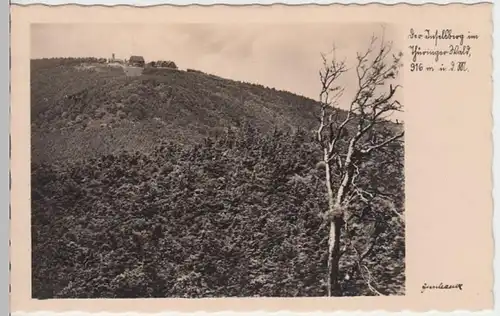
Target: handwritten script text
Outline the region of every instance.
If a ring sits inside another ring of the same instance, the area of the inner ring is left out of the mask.
[[[425,282],[422,286],[421,293],[423,293],[427,290],[446,290],[457,289],[461,291],[463,286],[463,284],[445,284],[441,283],[437,285],[430,285],[426,283]]]
[[[411,28],[407,37],[411,42],[409,49],[411,57],[411,61],[409,67],[411,72],[469,72],[468,61],[472,56],[474,41],[478,39],[480,35],[474,34],[469,31],[465,33],[456,32],[452,29],[428,29],[418,30]]]

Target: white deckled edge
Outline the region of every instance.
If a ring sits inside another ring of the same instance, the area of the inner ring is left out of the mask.
[[[397,315],[410,316],[424,315],[427,316],[439,316],[443,315],[462,316],[470,315],[479,316],[491,316],[496,315],[495,311],[486,311],[476,312],[462,311],[446,312],[430,311],[422,313],[407,311],[398,312],[376,311],[367,312],[357,311],[318,312],[313,311],[306,313],[289,312],[284,310],[279,312],[267,312],[263,311],[247,312],[233,312],[229,311],[225,312],[213,312],[215,313],[201,312],[186,313],[176,312],[168,312],[152,313],[150,314],[134,312],[118,313],[108,313],[104,312],[94,313],[76,311],[60,312],[49,311],[27,312],[15,312],[10,314],[13,316],[183,316],[187,315],[202,316],[231,316],[235,315],[242,316],[254,316],[258,315],[275,316],[303,316],[307,315],[330,316],[345,316],[343,315],[355,316]]]
[[[373,1],[367,0],[330,0],[308,1],[294,0],[282,1],[264,0],[244,1],[246,0],[220,1],[202,0],[192,1],[173,0],[169,1],[163,0],[144,0],[138,1],[132,0],[110,1],[75,0],[71,1],[57,0],[11,0],[11,4],[26,5],[78,5],[87,6],[91,5],[110,6],[122,5],[139,7],[154,6],[165,4],[172,5],[212,5],[216,4],[231,5],[270,5],[274,4],[293,5],[316,4],[320,5],[335,4],[384,4],[388,5],[403,4],[419,5],[430,4],[442,5],[459,3],[464,4],[493,3],[493,0],[458,0],[454,1],[438,0],[431,1],[419,0],[408,0],[404,1],[386,0]],[[454,316],[470,315],[477,316],[487,316],[500,315],[497,306],[496,311],[490,310],[474,312],[459,310],[451,312],[441,312],[433,310],[419,313],[410,311],[388,312],[383,310],[366,312],[360,311],[312,312],[302,313],[292,312],[284,310],[279,312],[256,311],[252,312],[216,312],[212,313],[202,312],[185,313],[177,312],[141,313],[137,312],[115,313],[102,312],[94,313],[79,311],[68,311],[64,312],[46,311],[29,312],[21,311],[10,312],[11,316],[179,316],[184,315],[207,316],[228,316],[236,314],[240,316],[261,315],[272,316],[317,315],[342,316],[346,315],[359,316],[392,315],[414,316],[418,315],[431,316],[449,315]],[[495,62],[494,76],[496,79],[494,88],[498,88],[500,71],[499,62]],[[499,285],[497,274],[495,272],[495,305],[499,305],[497,302]],[[500,243],[495,242],[495,267],[500,263],[498,252]],[[494,7],[494,21],[500,21],[500,8]],[[500,217],[497,213],[500,209],[497,209],[495,202],[495,224],[500,223]],[[498,53],[500,44],[495,44],[494,57],[500,58]],[[495,240],[497,235],[498,225],[495,226]],[[499,40],[499,36],[495,34],[494,39]],[[494,166],[499,164],[495,161]],[[499,128],[495,126],[495,131]],[[494,136],[495,141],[498,136]],[[495,175],[495,180],[499,179]]]
[[[318,5],[341,4],[381,4],[388,5],[405,4],[416,5],[433,4],[437,5],[456,4],[466,4],[493,3],[493,0],[436,0],[432,1],[418,0],[408,0],[404,1],[390,0],[380,0],[376,1],[370,0],[314,0],[310,1],[306,0],[284,0],[280,1],[272,0],[255,0],[251,1],[239,0],[220,1],[214,0],[199,0],[195,1],[179,0],[168,1],[164,0],[103,0],[99,1],[93,0],[75,0],[71,1],[57,0],[11,0],[11,4],[28,5],[78,5],[87,6],[91,5],[110,6],[117,6],[121,5],[130,6],[142,7],[164,5],[170,5],[183,6],[195,4],[196,5],[214,5],[218,4],[227,5],[299,5],[315,4]]]

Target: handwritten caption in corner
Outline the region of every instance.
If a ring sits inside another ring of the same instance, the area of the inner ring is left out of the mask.
[[[409,65],[410,72],[469,72],[469,66],[468,62],[473,55],[473,43],[477,40],[480,36],[469,31],[465,33],[457,32],[452,29],[425,29],[419,30],[411,28],[408,35],[410,41],[409,50],[411,58]]]
[[[429,285],[431,284],[424,283],[421,288],[421,293],[423,293],[427,291],[428,290],[451,290],[456,289],[462,291],[463,289],[463,284],[459,283],[455,284],[445,284],[441,282],[442,283],[437,284]]]

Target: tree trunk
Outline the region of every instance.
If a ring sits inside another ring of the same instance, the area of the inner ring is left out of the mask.
[[[328,285],[327,283],[328,296],[342,296],[339,280],[339,261],[341,256],[340,247],[340,240],[341,232],[343,225],[343,219],[339,216],[335,216],[333,221],[330,224],[329,246],[328,257],[328,268],[327,277]]]
[[[323,158],[325,165],[325,173],[326,183],[328,198],[328,208],[329,206],[328,212],[333,213],[335,205],[334,200],[335,202],[334,195],[334,191],[333,193],[331,174],[331,169],[328,150],[325,147],[324,152],[324,158]]]
[[[334,194],[332,186],[331,171],[328,152],[325,148],[324,153],[324,157],[326,178],[326,182],[329,206],[328,213],[329,211],[328,217],[330,220],[330,225],[328,247],[327,275],[326,279],[328,296],[341,296],[340,286],[338,278],[339,272],[340,248],[340,240],[341,230],[343,225],[342,214],[337,214],[334,212],[338,212],[338,208],[335,202]]]
[[[325,165],[329,205],[330,219],[331,218],[329,235],[327,273],[327,288],[328,296],[342,296],[339,280],[339,263],[341,255],[340,247],[342,228],[344,225],[344,212],[342,208],[342,204],[347,193],[350,188],[351,181],[353,176],[353,171],[352,159],[354,152],[355,141],[351,141],[344,165],[344,175],[335,197],[332,186],[331,179],[330,167],[328,159],[328,152],[325,148]]]

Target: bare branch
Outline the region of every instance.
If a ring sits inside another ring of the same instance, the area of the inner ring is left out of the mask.
[[[362,264],[362,262],[372,250],[378,238],[378,233],[372,240],[371,246],[361,255],[357,249],[352,242],[351,238],[348,239],[348,244],[354,252],[357,258],[355,259],[356,265],[361,276],[370,290],[375,294],[381,296],[385,296],[372,285],[372,278],[371,274],[369,270],[366,266]],[[346,232],[349,232],[347,225],[346,226]],[[366,271],[366,275],[363,271],[363,267]]]
[[[337,127],[337,131],[335,135],[331,141],[329,145],[330,151],[331,154],[335,148],[337,143],[342,136],[344,135],[344,131],[348,123],[352,121],[353,118],[352,111],[353,104],[351,103],[347,116],[341,124]]]
[[[368,268],[364,265],[362,265],[363,269],[364,267],[367,273],[367,276],[361,271],[360,272],[368,287],[373,293],[379,296],[386,296],[383,294],[375,288],[372,284],[372,277],[370,272]],[[360,271],[361,269],[362,271],[361,267],[360,265]]]
[[[323,104],[322,106],[320,120],[320,124],[317,131],[317,139],[320,144],[323,142],[323,137],[322,133],[325,126],[326,107],[326,104]]]
[[[317,130],[317,139],[322,147],[329,208],[325,213],[325,221],[318,230],[322,230],[325,224],[330,223],[328,258],[328,296],[332,293],[331,289],[338,285],[339,258],[346,250],[340,248],[340,237],[345,230],[348,244],[354,249],[357,256],[356,265],[369,289],[377,295],[384,295],[375,288],[369,269],[361,263],[373,251],[381,230],[376,228],[371,241],[361,254],[353,244],[351,232],[347,222],[357,214],[352,214],[350,205],[356,202],[366,203],[369,208],[377,200],[375,195],[361,189],[357,182],[363,174],[359,169],[370,153],[378,149],[382,149],[403,136],[404,132],[397,135],[392,135],[396,132],[383,130],[380,134],[383,142],[370,137],[372,132],[379,133],[377,126],[383,125],[386,118],[395,112],[402,110],[402,105],[396,100],[396,92],[400,86],[390,84],[390,80],[397,76],[402,54],[394,55],[391,62],[392,43],[385,41],[383,34],[378,46],[378,37],[372,36],[368,48],[363,52],[357,54],[357,62],[355,69],[357,80],[353,98],[347,103],[349,107],[345,117],[339,119],[339,110],[331,112],[340,102],[344,89],[339,83],[339,78],[348,70],[344,61],[338,61],[335,46],[329,60],[326,55],[322,54],[323,67],[319,72],[321,87],[319,98],[321,105],[320,123]],[[333,172],[341,177],[338,186],[332,176]],[[365,141],[365,136],[369,136],[367,144],[359,144]],[[351,132],[351,126],[358,129]],[[344,140],[347,148],[343,148]],[[388,90],[383,88],[387,84]],[[397,213],[396,208],[391,207]]]
[[[371,146],[360,151],[363,152],[361,153],[368,154],[372,152],[372,151],[385,146],[394,141],[404,136],[404,131],[400,133],[392,137],[391,137],[384,141],[380,143],[373,146]]]
[[[332,107],[337,105],[344,92],[345,89],[339,85],[335,85],[336,81],[348,70],[344,61],[337,61],[335,47],[332,49],[333,58],[329,63],[325,54],[321,54],[323,62],[323,67],[319,72],[321,87],[320,95],[319,96],[322,107],[320,120],[320,124],[317,131],[317,140],[322,144],[324,140],[323,132],[325,127],[328,125],[330,131],[331,137],[334,132],[333,123],[335,122],[331,115],[327,120],[327,108]]]
[[[333,57],[330,63],[328,63],[325,53],[321,55],[323,60],[323,69],[320,70],[319,73],[321,85],[320,102],[324,104],[331,105],[330,93],[334,93],[333,100],[337,100],[343,93],[343,88],[338,85],[333,85],[347,69],[345,61],[337,61],[336,59],[335,48],[332,53],[333,53]]]

